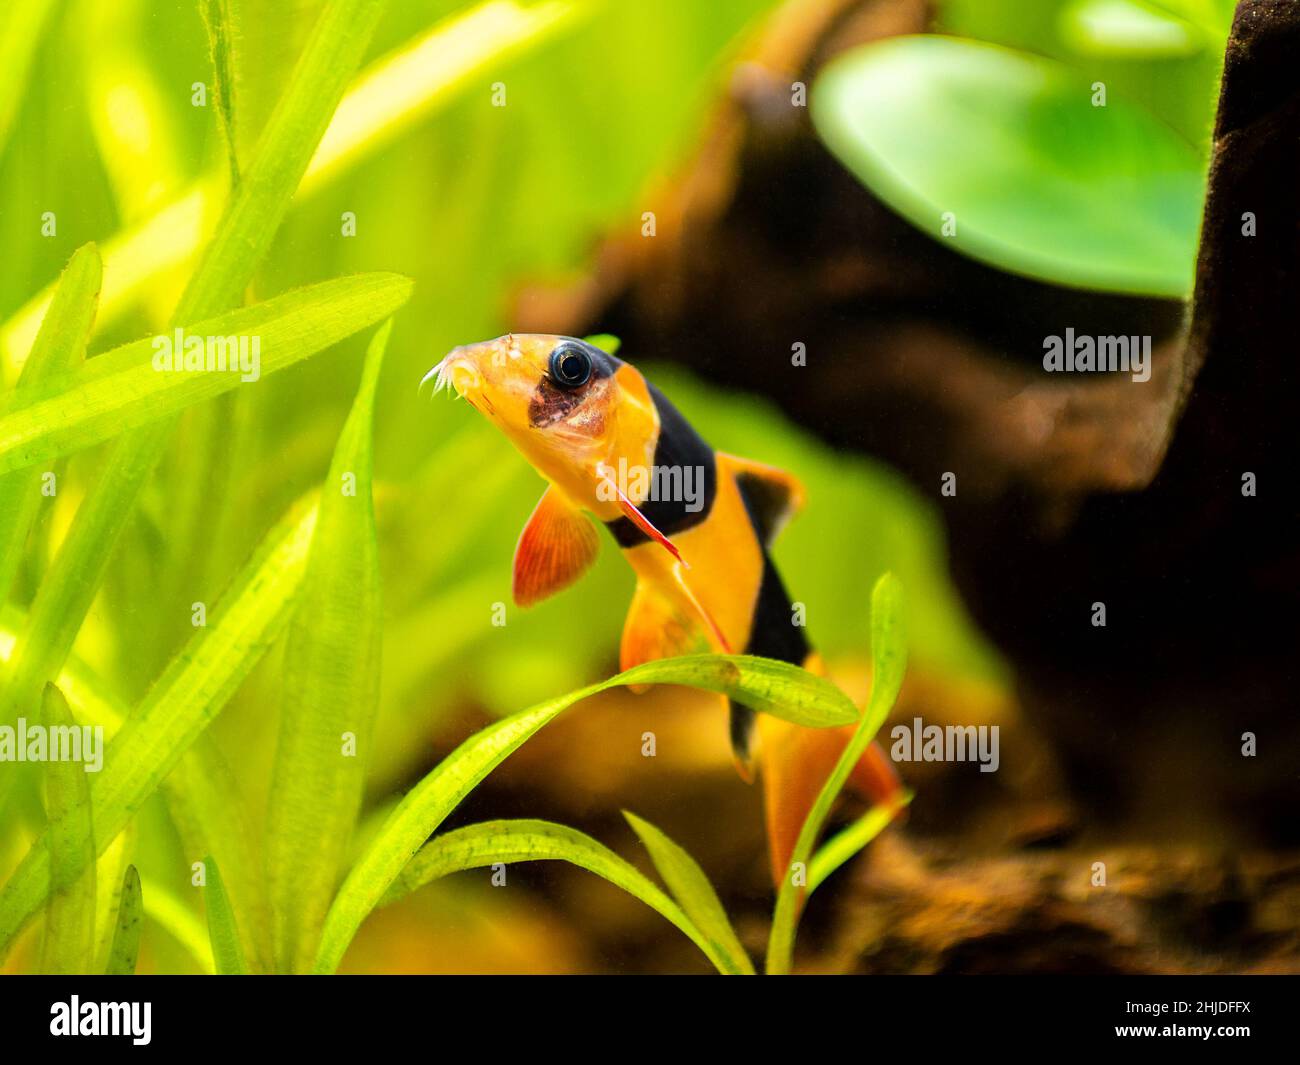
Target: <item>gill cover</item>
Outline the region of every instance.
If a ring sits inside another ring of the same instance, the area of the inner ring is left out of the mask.
[[[659,429],[658,414],[645,382],[637,370],[585,340],[537,334],[509,334],[491,341],[454,349],[433,371],[440,388],[448,384],[499,428],[549,484],[517,542],[514,564],[513,595],[519,605],[529,606],[572,584],[594,561],[598,548],[597,534],[581,511],[588,510],[601,522],[626,517],[677,558],[676,547],[658,531],[610,474],[621,467],[652,465]]]

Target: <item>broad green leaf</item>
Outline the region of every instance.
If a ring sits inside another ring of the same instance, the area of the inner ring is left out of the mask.
[[[45,686],[42,718],[49,744],[45,769],[48,827],[45,838],[49,856],[52,891],[47,899],[41,971],[53,975],[89,974],[95,948],[94,927],[96,903],[94,855],[87,764],[70,756],[81,749],[80,731],[61,692],[53,685]],[[74,744],[57,753],[53,748],[57,735]]]
[[[379,696],[381,619],[379,563],[371,480],[374,396],[392,320],[380,327],[369,347],[358,393],[338,441],[325,484],[303,584],[288,632],[282,670],[281,714],[266,844],[274,955],[278,972],[303,972],[311,968],[324,919],[336,889],[362,799]]]
[[[540,729],[575,703],[614,686],[661,683],[680,684],[720,692],[756,709],[769,709],[799,723],[843,724],[857,717],[851,702],[832,685],[795,666],[750,656],[718,656],[702,655],[649,662],[582,689],[549,700],[490,725],[463,742],[408,793],[356,861],[328,912],[314,968],[316,972],[334,972],[358,928],[411,858],[448,815],[496,766]]]
[[[76,371],[21,396],[0,420],[0,473],[49,461],[178,412],[186,407],[285,368],[390,315],[410,297],[410,280],[390,274],[366,274],[305,286],[256,305],[187,325],[161,338],[145,338],[98,356]],[[183,342],[206,339],[209,368],[175,369],[169,355]]]
[[[754,970],[753,964],[735,932],[722,904],[706,875],[688,852],[652,824],[625,810],[624,816],[647,849],[656,868],[675,900],[728,963],[728,971],[752,975]]]
[[[302,578],[316,516],[315,502],[296,508],[268,536],[210,615],[208,627],[198,629],[188,645],[175,657],[137,709],[116,734],[105,751],[103,768],[91,783],[91,798],[95,814],[96,854],[103,851],[225,705],[231,695],[283,629]],[[7,950],[15,935],[44,902],[50,889],[49,855],[43,837],[36,842],[0,892],[0,955]]]
[[[60,280],[50,307],[17,383],[16,391],[5,396],[0,404],[1,413],[51,379],[70,372],[83,360],[102,280],[102,265],[95,244],[86,244],[74,253]],[[42,497],[39,490],[41,470],[27,469],[0,476],[0,603],[7,598],[20,562],[29,531]]]
[[[133,975],[135,972],[144,917],[141,883],[135,865],[128,865],[123,878],[113,937],[104,975]]]
[[[206,880],[205,893],[209,937],[216,973],[220,975],[247,975],[250,971],[242,949],[237,921],[215,860],[210,854],[204,860]]]
[[[822,788],[800,831],[792,856],[790,871],[782,880],[774,913],[766,961],[766,971],[770,974],[786,974],[790,970],[803,890],[795,874],[796,870],[807,870],[810,856],[833,805],[849,775],[884,723],[901,687],[906,665],[906,645],[902,627],[902,587],[892,573],[886,573],[877,581],[872,594],[872,684],[867,706],[854,734]],[[890,817],[897,813],[896,807],[890,811]]]
[[[1093,106],[1093,78],[1057,62],[983,43],[939,36],[892,38],[851,51],[828,65],[814,84],[811,112],[820,137],[841,162],[875,194],[924,232],[970,256],[1015,273],[1070,286],[1181,298],[1190,294],[1206,176],[1195,149],[1144,110],[1112,95],[1103,106]]]
[[[495,820],[455,830],[428,842],[411,858],[382,899],[382,905],[390,904],[423,886],[450,873],[502,863],[549,860],[563,860],[604,878],[653,908],[677,927],[700,948],[721,973],[735,973],[744,971],[665,893],[620,856],[587,835],[569,827],[541,820]]]
[[[828,876],[867,846],[897,815],[897,809],[876,806],[825,842],[813,855],[808,865],[807,895],[811,895]],[[902,806],[908,805],[913,797],[911,792],[906,792],[901,801]]]

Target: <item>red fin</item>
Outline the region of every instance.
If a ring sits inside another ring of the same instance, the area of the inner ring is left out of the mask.
[[[725,634],[711,613],[700,601],[688,584],[679,573],[677,577],[678,583],[684,595],[705,623],[712,638],[711,642],[714,648],[724,654],[733,654],[731,646]]]
[[[855,730],[855,726],[816,729],[795,725],[767,715],[760,715],[761,744],[759,756],[764,788],[764,801],[773,881],[778,887],[790,872],[790,864],[799,833],[823,785]],[[874,803],[885,804],[902,800],[902,788],[886,754],[874,743],[865,753],[850,777],[850,785]]]
[[[527,607],[570,585],[592,564],[598,553],[599,540],[595,527],[552,486],[544,493],[525,526],[515,550],[512,591],[514,600],[518,605]]]
[[[673,542],[650,522],[640,510],[612,480],[607,478],[606,483],[616,492],[620,508],[627,517],[649,538],[664,548],[686,568],[690,568]]]

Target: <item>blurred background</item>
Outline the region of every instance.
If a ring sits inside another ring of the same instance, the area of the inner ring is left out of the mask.
[[[493,605],[508,602],[513,546],[543,483],[469,407],[416,391],[421,377],[449,348],[510,330],[611,334],[715,447],[793,470],[808,487],[808,506],[775,546],[775,559],[835,677],[859,700],[869,685],[869,588],[889,568],[907,587],[910,673],[896,717],[1002,725],[1002,771],[983,777],[968,766],[903,767],[918,796],[907,825],[893,829],[809,911],[806,967],[828,971],[1271,967],[1294,955],[1294,900],[1264,918],[1238,913],[1242,869],[1198,864],[1234,839],[1218,827],[1174,855],[1147,850],[1133,809],[1154,810],[1143,791],[1103,824],[1079,783],[1109,772],[1102,799],[1149,775],[1124,769],[1113,718],[1092,710],[1165,697],[1092,690],[1045,645],[1077,647],[1094,594],[1059,539],[1084,491],[1131,489],[1149,480],[1161,453],[1154,427],[1119,458],[1107,446],[1156,415],[1119,397],[1063,442],[1042,424],[1044,406],[1067,401],[1032,390],[1047,333],[1150,333],[1161,359],[1151,403],[1174,387],[1185,337],[1230,3],[1120,0],[630,0],[412,0],[394,5],[249,294],[253,300],[338,274],[384,269],[414,278],[416,295],[397,317],[376,405],[376,476],[384,598],[382,702],[364,824],[372,825],[442,756],[483,723],[614,672],[632,574],[612,548],[576,588],[494,627]],[[9,5],[0,50],[0,340],[6,384],[29,347],[45,291],[77,246],[94,239],[105,252],[106,282],[92,354],[163,326],[225,194],[225,154],[213,107],[193,102],[212,71],[200,6],[190,0],[30,0]],[[124,538],[75,651],[130,706],[189,635],[189,604],[212,597],[293,500],[320,482],[360,376],[360,336],[301,365],[190,413]],[[769,904],[757,790],[736,779],[717,702],[677,690],[603,695],[550,727],[491,776],[447,826],[504,815],[549,818],[580,827],[645,867],[620,808],[648,817],[689,849],[713,877],[747,941],[762,945]],[[548,863],[511,869],[509,891],[472,872],[438,882],[368,921],[343,966],[353,972],[704,971],[690,944],[639,903],[582,872]],[[153,904],[140,971],[201,972],[202,922],[181,837],[160,798],[138,815],[136,858]],[[246,43],[236,147],[254,144],[322,4],[317,0],[231,0]],[[276,653],[244,685],[210,732],[255,837],[265,817],[276,730]],[[13,598],[27,603],[103,455],[74,457],[36,531]],[[12,867],[30,842],[30,811],[12,806],[0,814],[0,872]],[[1058,599],[1078,599],[1075,636],[1011,605]],[[1103,856],[1130,888],[1099,908],[1088,896],[1088,869]],[[1144,932],[1166,890],[1187,896],[1159,941]],[[1032,537],[1044,562],[1024,565],[1007,526]],[[1099,82],[1109,96],[1102,129],[1089,102]],[[658,757],[640,756],[645,730],[658,734]],[[957,471],[957,502],[939,491],[948,471]]]

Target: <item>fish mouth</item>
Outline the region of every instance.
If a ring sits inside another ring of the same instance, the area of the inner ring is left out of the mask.
[[[488,395],[485,381],[472,354],[468,353],[465,348],[457,348],[448,354],[425,375],[420,384],[421,389],[431,378],[434,382],[433,395],[445,390],[463,399],[476,410],[487,415],[495,415],[495,408]]]
[[[452,351],[431,369],[420,382],[421,389],[432,379],[434,383],[433,395],[445,390],[453,392],[460,397],[468,399],[482,390],[483,380],[473,361],[458,348]]]

